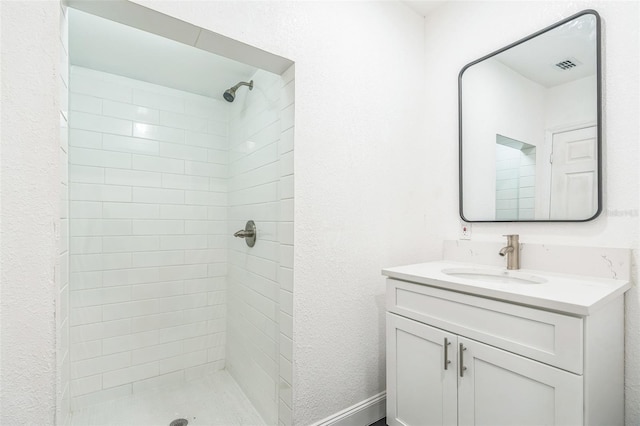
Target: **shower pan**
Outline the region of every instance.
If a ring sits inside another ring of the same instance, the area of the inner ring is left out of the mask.
[[[279,142],[284,132],[293,132],[281,117],[290,113],[293,99],[285,99],[293,84],[292,73],[280,75],[239,63],[70,8],[69,160],[70,246],[70,402],[72,424],[163,424],[186,421],[190,424],[278,424],[279,389],[290,384],[280,376],[281,309],[279,302],[282,278],[292,276],[292,263],[282,261],[281,252],[294,242],[278,236],[278,228],[292,229],[292,198],[279,189],[291,185],[294,171],[283,168],[282,159],[293,154]],[[259,234],[259,243],[248,245],[233,234],[252,218],[255,228],[243,230],[246,242]]]

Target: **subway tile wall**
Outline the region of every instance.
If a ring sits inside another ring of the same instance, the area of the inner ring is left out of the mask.
[[[517,149],[501,145],[496,143],[496,220],[533,220],[535,215],[535,177],[536,147],[532,146],[528,148]]]
[[[283,276],[282,265],[291,265],[288,254],[283,252],[280,238],[291,230],[282,223],[281,198],[283,191],[282,175],[289,176],[288,170],[283,170],[281,143],[285,120],[282,106],[283,98],[293,98],[283,88],[283,77],[259,70],[253,77],[254,87],[252,91],[244,90],[239,92],[232,106],[229,127],[229,214],[228,235],[244,227],[247,220],[254,220],[257,227],[257,241],[253,248],[248,247],[243,240],[229,236],[228,310],[228,335],[226,366],[268,425],[278,424],[280,370],[281,366],[279,321],[280,317],[281,290],[279,279]],[[292,193],[292,180],[287,183],[290,187],[285,193]]]
[[[278,280],[280,286],[278,319],[279,333],[279,342],[278,423],[282,426],[292,426],[293,370],[293,328],[294,248],[294,165],[293,161],[294,147],[295,67],[291,66],[282,76],[282,88],[280,100],[281,136],[278,143],[280,174],[279,182],[280,216],[278,226],[278,239],[280,246]]]
[[[535,219],[535,202],[536,178],[535,174],[536,168],[536,147],[524,148],[521,151],[519,173],[519,220],[531,220]]]
[[[68,155],[68,118],[69,114],[68,107],[69,93],[68,89],[69,75],[68,40],[68,30],[67,7],[61,4],[60,17],[60,79],[59,83],[60,91],[60,159],[59,163],[60,171],[60,225],[57,232],[59,255],[56,267],[55,279],[57,284],[56,313],[56,332],[57,344],[56,363],[57,367],[56,382],[57,389],[56,396],[56,416],[55,423],[60,426],[68,424],[70,420],[71,405],[70,386],[69,317],[69,241]]]
[[[72,407],[76,408],[163,385],[179,383],[224,367],[226,331],[227,215],[227,185],[228,166],[227,129],[229,109],[225,102],[79,67],[71,67],[69,154],[70,206],[70,367]],[[271,268],[256,260],[257,267],[268,275]]]
[[[496,220],[518,220],[518,203],[519,177],[520,151],[500,144],[496,144]]]

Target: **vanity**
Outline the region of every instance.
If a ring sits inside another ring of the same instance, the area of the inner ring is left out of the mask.
[[[387,276],[387,424],[391,426],[462,425],[623,425],[624,418],[624,292],[631,287],[628,280],[587,277],[527,270],[512,271],[490,266],[447,261],[438,261],[384,269],[382,274]]]

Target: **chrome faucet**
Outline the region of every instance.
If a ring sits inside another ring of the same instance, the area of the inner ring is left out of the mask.
[[[519,235],[515,234],[511,235],[503,235],[507,237],[507,246],[500,249],[499,254],[501,256],[507,256],[507,270],[516,270],[520,268],[519,247]]]

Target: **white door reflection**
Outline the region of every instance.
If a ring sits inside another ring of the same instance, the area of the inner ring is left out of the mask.
[[[568,217],[588,218],[597,208],[597,176],[596,172],[597,166],[597,135],[596,126],[582,128],[553,134],[553,151],[551,165],[550,219],[560,219]]]

